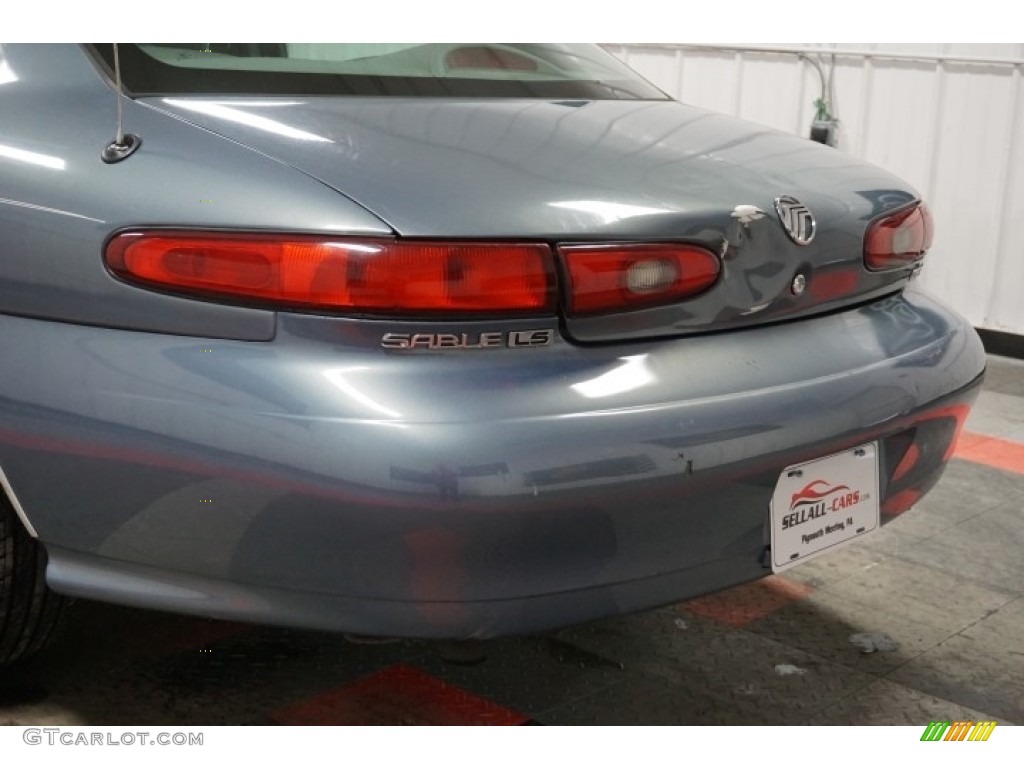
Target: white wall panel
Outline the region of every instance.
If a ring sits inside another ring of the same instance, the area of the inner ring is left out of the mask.
[[[1007,112],[1008,131],[1008,146],[1002,147],[1006,159],[1003,171],[1004,186],[1001,192],[1002,204],[1001,214],[999,219],[1000,233],[998,252],[1001,256],[989,303],[1000,312],[994,322],[996,327],[1006,326],[1018,332],[1024,325],[1024,69],[1018,67],[1013,78],[1013,105]]]
[[[834,112],[840,120],[840,149],[893,171],[917,187],[930,203],[936,220],[936,240],[920,279],[928,288],[945,299],[977,326],[1024,334],[1024,66],[1024,44],[855,44],[774,46],[779,52],[748,50],[752,45],[717,49],[704,46],[664,45],[608,46],[610,50],[675,98],[698,106],[733,115],[806,136],[821,87],[817,70],[796,55],[801,50],[836,51]]]
[[[798,120],[806,112],[808,121],[813,110],[812,102],[819,89],[802,70],[776,55],[764,55],[753,54],[743,57],[740,73],[741,93],[736,114],[745,119],[790,130],[798,129]]]

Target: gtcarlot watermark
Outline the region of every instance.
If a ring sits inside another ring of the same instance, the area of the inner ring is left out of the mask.
[[[27,745],[70,746],[203,746],[204,733],[129,731],[116,733],[58,728],[26,728],[21,737]]]

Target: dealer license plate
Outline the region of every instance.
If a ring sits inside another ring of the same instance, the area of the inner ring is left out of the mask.
[[[781,571],[876,531],[879,527],[879,493],[877,445],[871,443],[830,456],[788,467],[781,474],[772,497],[771,510],[771,551],[773,572]]]

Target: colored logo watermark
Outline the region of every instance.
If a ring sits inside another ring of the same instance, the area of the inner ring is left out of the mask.
[[[920,741],[987,741],[996,725],[996,721],[980,721],[976,723],[972,721],[933,721],[928,724],[921,737]]]

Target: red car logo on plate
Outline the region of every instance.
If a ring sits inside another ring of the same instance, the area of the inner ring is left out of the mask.
[[[814,503],[833,493],[844,490],[849,490],[848,486],[844,485],[830,486],[825,480],[814,480],[809,483],[800,490],[792,495],[790,509],[792,510],[801,504]],[[824,490],[819,489],[820,486],[825,486]]]

